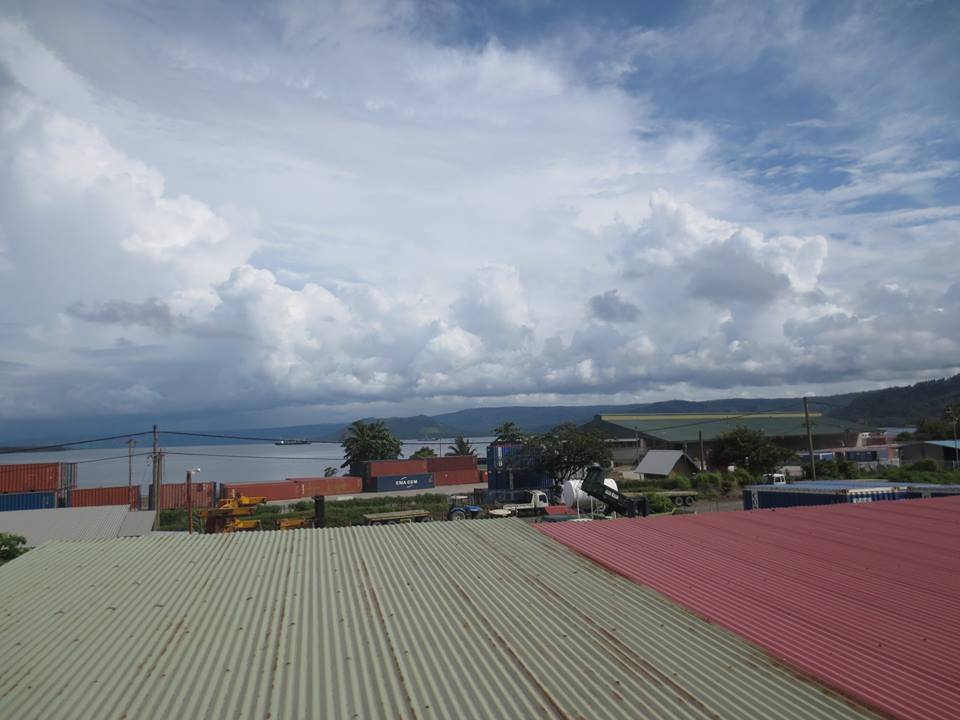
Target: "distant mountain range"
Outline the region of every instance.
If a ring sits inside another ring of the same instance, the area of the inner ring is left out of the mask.
[[[452,438],[460,434],[470,437],[491,436],[493,427],[511,420],[527,432],[541,432],[563,422],[585,423],[598,414],[613,413],[727,412],[744,413],[767,411],[797,411],[803,409],[800,398],[777,398],[755,399],[734,398],[698,402],[680,400],[622,405],[554,406],[511,406],[470,409],[430,416],[392,417],[383,419],[397,437],[409,441]],[[924,417],[941,418],[947,406],[960,406],[960,374],[950,378],[926,381],[910,386],[811,398],[809,409],[837,418],[880,427],[901,427],[914,425]],[[211,431],[212,435],[235,435],[245,439],[212,438],[188,434],[163,436],[163,445],[205,445],[271,441],[280,438],[340,442],[348,426],[347,422]],[[119,446],[122,442],[107,442],[100,446]],[[7,446],[22,443],[12,436]],[[147,446],[148,438],[139,440],[139,448]]]
[[[803,401],[799,398],[777,398],[757,399],[733,398],[707,401],[684,401],[678,400],[626,405],[551,406],[511,406],[470,409],[430,416],[392,417],[383,419],[396,436],[404,440],[451,438],[459,434],[471,437],[490,436],[493,428],[507,421],[512,421],[528,432],[542,432],[563,422],[586,423],[598,414],[615,413],[671,413],[716,412],[745,413],[765,411],[800,411]],[[911,426],[924,417],[942,417],[947,406],[960,406],[960,373],[952,378],[927,381],[910,386],[811,398],[810,411],[871,426],[888,427]],[[268,436],[305,437],[339,441],[346,429],[347,424],[329,425],[276,428],[260,431]]]

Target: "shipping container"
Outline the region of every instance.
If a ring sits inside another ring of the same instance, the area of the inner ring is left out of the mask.
[[[488,486],[489,490],[548,489],[554,485],[553,480],[544,472],[525,466],[519,451],[523,450],[521,445],[489,445],[487,451],[487,468]]]
[[[326,496],[352,494],[363,492],[363,478],[354,476],[335,477],[297,478],[289,478],[288,482],[298,485],[300,497]]]
[[[436,473],[467,470],[476,470],[477,466],[477,458],[473,455],[467,455],[463,456],[446,456],[426,459],[427,471]]]
[[[71,489],[76,486],[77,472],[77,463],[24,463],[18,464],[0,465],[0,492],[17,492],[62,491]]]
[[[297,486],[287,481],[286,481],[221,484],[221,497],[226,498],[242,495],[250,497],[264,497],[269,501],[297,500],[302,497]]]
[[[162,484],[160,496],[161,500],[158,509],[162,510],[169,509],[185,509],[187,505],[186,483],[176,483],[168,484]],[[216,499],[216,490],[214,482],[204,482],[202,483],[192,483],[192,503],[194,508],[214,507]],[[152,484],[150,490],[150,507],[154,506],[152,499],[154,492]]]
[[[920,484],[910,484],[905,493],[908,498],[921,498],[944,497],[960,495],[960,485],[952,484],[918,483]]]
[[[743,491],[743,506],[745,510],[811,506],[845,503],[862,503],[886,500],[907,499],[907,487],[893,483],[853,481],[809,481],[783,485],[758,485],[746,487]]]
[[[57,498],[57,492],[45,492],[5,493],[0,494],[0,512],[5,511],[33,510],[42,509],[50,509],[58,507]]]
[[[365,471],[362,477],[370,477],[423,474],[428,472],[426,459],[408,459],[406,460],[392,460],[370,461],[365,464]],[[351,470],[352,475],[356,474]]]
[[[435,478],[435,484],[437,487],[455,485],[476,485],[480,480],[480,475],[476,469],[466,469],[464,470],[438,471],[433,473]]]
[[[74,489],[68,493],[68,506],[73,507],[104,506],[127,505],[133,510],[140,510],[141,489],[139,485],[131,486],[120,486]]]
[[[374,476],[362,479],[364,492],[379,492],[428,489],[434,487],[434,476],[430,473],[421,473],[417,474],[387,475]]]

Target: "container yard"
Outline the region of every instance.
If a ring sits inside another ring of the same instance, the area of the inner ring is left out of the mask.
[[[141,485],[128,486],[101,487],[95,488],[78,488],[69,492],[68,499],[68,507],[106,506],[117,505],[128,505],[131,510],[141,510]]]

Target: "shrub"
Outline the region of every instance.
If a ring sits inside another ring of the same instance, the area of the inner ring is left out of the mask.
[[[653,492],[649,493],[646,493],[649,503],[650,513],[655,514],[660,513],[673,512],[675,506],[672,500],[665,496]]]

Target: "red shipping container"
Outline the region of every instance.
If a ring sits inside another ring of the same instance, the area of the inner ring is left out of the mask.
[[[161,489],[159,509],[185,509],[187,505],[186,483],[176,483],[174,484],[163,484]],[[215,503],[215,483],[210,482],[192,483],[192,503],[194,508],[202,508],[213,507]]]
[[[299,478],[289,478],[288,482],[296,486],[301,497],[307,498],[315,496],[324,496],[360,493],[363,489],[362,478],[351,476],[337,477]]]
[[[75,489],[70,492],[70,507],[76,507],[127,505],[133,510],[140,510],[141,489],[139,485],[135,486],[118,486],[91,488]]]
[[[434,472],[436,486],[465,485],[476,485],[479,480],[478,470],[474,469],[469,469],[465,470],[459,470],[443,472]]]
[[[222,497],[228,498],[234,495],[244,495],[250,497],[264,497],[269,501],[297,500],[301,497],[297,487],[286,481],[273,481],[275,482],[239,483],[222,486]]]
[[[406,460],[396,460],[370,461],[367,465],[367,477],[374,477],[396,475],[406,475],[423,474],[428,472],[426,460],[422,459],[410,459]]]
[[[0,492],[22,492],[55,491],[72,488],[75,484],[76,472],[76,463],[25,463],[17,464],[0,465]]]
[[[463,456],[449,456],[430,458],[426,458],[428,472],[440,473],[450,471],[471,470],[476,470],[477,466],[477,456],[469,455]]]

